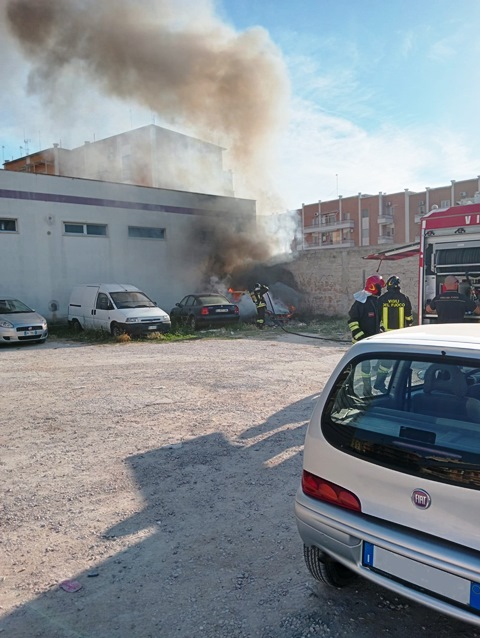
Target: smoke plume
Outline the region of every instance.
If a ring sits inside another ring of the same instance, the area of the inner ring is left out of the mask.
[[[264,29],[257,27],[239,33],[219,18],[213,0],[7,0],[4,5],[6,25],[29,63],[28,93],[39,98],[51,120],[68,120],[75,127],[75,106],[82,100],[82,109],[90,108],[94,120],[97,106],[88,98],[94,91],[108,98],[136,104],[155,113],[164,124],[226,148],[226,168],[233,170],[235,196],[257,200],[257,213],[282,211],[283,205],[269,180],[276,154],[276,143],[286,122],[289,93],[288,77],[282,56]],[[195,261],[190,283],[200,285],[212,275],[224,280],[234,271],[268,261],[271,256],[285,251],[285,235],[280,228],[273,229],[259,222],[249,229],[235,230],[235,220],[218,221],[213,225],[203,220],[193,224],[186,251]],[[192,169],[172,160],[172,171],[181,170],[192,173]],[[205,160],[193,171],[198,175],[210,170]],[[202,182],[203,189],[212,189],[206,175]],[[180,181],[188,191],[187,175]]]
[[[31,64],[27,90],[42,97],[45,104],[57,109],[62,100],[56,88],[62,85],[63,107],[68,109],[68,101],[65,97],[65,80],[74,93],[83,82],[96,85],[105,95],[136,103],[158,114],[165,121],[186,126],[194,135],[226,147],[230,154],[237,195],[280,204],[268,183],[268,172],[275,155],[275,141],[284,124],[289,91],[289,84],[282,56],[264,29],[257,27],[238,33],[218,17],[210,0],[55,0],[8,0],[5,6],[8,26]]]

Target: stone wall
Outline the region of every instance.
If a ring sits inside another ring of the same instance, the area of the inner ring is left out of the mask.
[[[418,307],[418,256],[410,257],[394,261],[385,261],[369,260],[363,259],[377,249],[373,247],[347,249],[310,251],[301,253],[284,267],[294,275],[297,287],[305,294],[298,312],[304,311],[315,315],[334,316],[346,316],[353,301],[353,293],[362,289],[366,278],[378,272],[386,281],[389,276],[396,275],[400,278],[402,291],[409,296],[415,314]]]

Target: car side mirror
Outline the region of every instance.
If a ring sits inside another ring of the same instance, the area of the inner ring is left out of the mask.
[[[175,305],[180,308],[182,307],[180,303],[178,301]]]

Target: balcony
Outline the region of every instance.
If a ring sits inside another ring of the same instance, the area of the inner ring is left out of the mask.
[[[309,244],[305,244],[301,250],[309,251],[312,250],[324,250],[342,248],[350,248],[355,246],[354,240],[344,240],[339,242],[323,243],[316,242]]]
[[[422,212],[424,213],[419,213],[415,214],[415,215],[414,219],[415,223],[420,223],[422,219],[426,214],[426,212]]]
[[[380,224],[392,224],[394,223],[394,219],[393,215],[387,214],[383,214],[377,218],[377,222]]]
[[[385,235],[380,235],[378,238],[378,245],[392,244],[394,243],[394,239],[393,236]]]
[[[355,221],[350,219],[345,219],[345,220],[326,222],[318,221],[309,226],[304,227],[304,233],[317,232],[330,232],[335,230],[348,229],[353,229],[355,225]]]

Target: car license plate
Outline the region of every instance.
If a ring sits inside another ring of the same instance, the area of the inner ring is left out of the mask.
[[[151,330],[155,330],[159,327],[156,325],[152,325],[154,326],[149,326],[148,329]]]
[[[39,334],[38,331],[24,331],[23,334],[23,336],[33,336]]]
[[[216,312],[219,313],[227,313],[228,311],[228,309],[217,309]]]
[[[363,550],[363,565],[380,571],[400,579],[406,582],[449,599],[480,610],[480,583],[472,582],[466,579],[384,549],[364,541]]]

